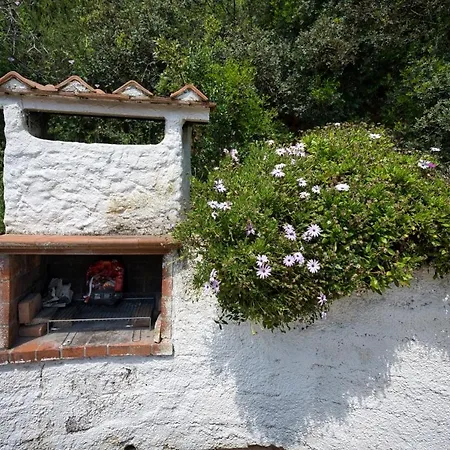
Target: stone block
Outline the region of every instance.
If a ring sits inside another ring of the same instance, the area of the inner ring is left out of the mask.
[[[40,294],[32,293],[34,294],[29,294],[26,298],[19,302],[18,308],[19,316],[19,324],[30,324],[36,315],[42,308],[42,299]]]
[[[30,325],[23,325],[19,327],[19,336],[24,337],[39,337],[45,335],[47,332],[47,325],[43,323],[44,324]]]

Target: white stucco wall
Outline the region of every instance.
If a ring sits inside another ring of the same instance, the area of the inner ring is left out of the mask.
[[[7,233],[22,234],[166,234],[178,220],[188,200],[188,190],[185,185],[189,175],[189,148],[182,145],[182,129],[186,112],[179,108],[165,109],[166,129],[164,140],[156,145],[120,145],[49,141],[32,136],[26,128],[21,107],[18,103],[4,106],[6,145],[4,163],[5,224]]]
[[[284,333],[257,330],[253,335],[249,324],[225,326],[221,331],[214,322],[216,307],[212,298],[202,298],[197,301],[187,282],[190,271],[179,266],[175,268],[173,329],[175,353],[173,357],[119,358],[1,366],[0,371],[0,448],[7,450],[58,450],[123,449],[127,443],[139,449],[180,449],[193,450],[244,447],[248,444],[277,445],[296,450],[366,449],[417,450],[443,450],[450,447],[450,367],[449,311],[450,279],[434,280],[425,270],[419,273],[411,288],[396,288],[381,296],[374,294],[336,301],[327,319],[303,330],[297,329]]]

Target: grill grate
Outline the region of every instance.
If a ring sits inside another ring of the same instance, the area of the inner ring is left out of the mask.
[[[115,306],[93,305],[82,303],[72,304],[64,308],[59,308],[52,317],[48,319],[49,327],[58,327],[64,324],[70,323],[124,321],[124,325],[127,326],[142,327],[150,327],[155,301],[154,297],[148,298],[141,298],[137,301],[131,300],[124,300]]]

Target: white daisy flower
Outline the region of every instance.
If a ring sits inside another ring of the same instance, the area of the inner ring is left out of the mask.
[[[318,299],[318,303],[321,307],[322,306],[327,302],[327,297],[322,293],[321,292],[317,298]]]
[[[314,186],[313,186],[311,190],[312,190],[313,193],[318,193],[316,194],[320,193],[321,190],[320,186],[316,185]]]
[[[440,152],[441,150],[440,148],[436,147],[431,147],[430,150],[432,152]]]
[[[295,230],[293,226],[289,224],[285,224],[284,226],[283,224],[283,230],[287,233],[291,233],[295,232]]]
[[[309,198],[311,194],[308,192],[302,191],[304,192],[302,192],[299,194],[301,199],[305,199]]]
[[[219,208],[219,202],[215,201],[209,201],[207,202],[208,206],[209,206],[213,209],[215,209]]]
[[[296,239],[296,234],[295,230],[293,226],[289,224],[285,224],[283,227],[284,232],[285,232],[284,236],[289,240],[295,241]]]
[[[275,177],[277,178],[281,178],[285,176],[285,173],[280,169],[275,168],[275,169],[272,170],[271,174]]]
[[[256,263],[258,267],[262,267],[260,266],[267,264],[269,261],[267,256],[265,255],[258,254],[257,257],[257,261]]]
[[[214,188],[217,192],[221,193],[225,193],[227,190],[225,187],[222,179],[219,179],[214,181]]]
[[[229,154],[232,160],[237,163],[239,162],[238,151],[235,149],[231,149],[229,152]]]
[[[260,279],[264,279],[270,276],[271,272],[271,267],[267,265],[261,265],[263,266],[259,266],[256,273],[257,273],[257,275]]]
[[[302,235],[302,240],[306,241],[307,242],[311,241],[313,237],[307,232],[304,232]]]
[[[217,208],[224,211],[229,210],[231,209],[232,203],[233,202],[218,202],[217,204]]]
[[[335,189],[339,191],[348,191],[349,189],[349,185],[345,183],[340,183],[335,186]]]
[[[293,256],[297,264],[301,266],[302,265],[304,264],[305,260],[305,259],[302,253],[301,252],[297,252],[293,254]]]
[[[322,229],[316,224],[312,224],[308,227],[307,232],[312,238],[317,237],[321,235],[322,231]]]
[[[287,165],[283,163],[280,164],[277,164],[275,167],[275,169],[281,169],[285,167]]]
[[[305,187],[307,185],[307,181],[303,178],[298,178],[297,181],[299,187]]]
[[[286,234],[284,235],[288,240],[295,241],[296,239],[296,235],[295,231],[291,232],[284,233]]]
[[[381,136],[381,134],[373,133],[369,133],[369,138],[372,139],[379,139]]]
[[[283,264],[288,267],[292,267],[295,263],[296,261],[294,256],[292,255],[286,255],[283,260]]]
[[[286,149],[284,148],[277,148],[275,151],[277,155],[281,156],[285,155],[286,151]]]
[[[319,271],[321,267],[319,261],[315,260],[316,259],[312,259],[307,261],[307,268],[309,271],[309,272],[313,273],[313,274],[318,272]]]
[[[219,281],[215,279],[213,280],[211,280],[210,283],[211,288],[215,294],[219,293],[220,289],[220,281]]]

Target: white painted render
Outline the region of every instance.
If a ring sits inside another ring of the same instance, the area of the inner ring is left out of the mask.
[[[167,233],[179,219],[188,202],[188,194],[185,184],[189,177],[189,166],[186,162],[189,158],[190,149],[182,141],[182,127],[190,114],[180,108],[164,109],[159,114],[165,117],[165,136],[162,142],[156,145],[120,145],[49,141],[32,136],[26,128],[22,108],[18,103],[4,106],[6,145],[4,163],[5,224],[7,233],[22,234],[142,234],[158,235]]]
[[[0,448],[7,450],[122,450],[128,443],[140,450],[184,449],[193,450],[245,447],[250,444],[277,445],[294,450],[446,450],[450,441],[450,372],[449,309],[450,279],[435,280],[425,271],[420,272],[411,288],[396,288],[381,296],[373,294],[336,301],[326,319],[303,330],[298,328],[285,333],[262,331],[247,324],[225,326],[221,331],[213,319],[217,316],[214,298],[200,297],[189,286],[190,271],[178,265],[175,269],[173,323],[174,357],[130,357],[0,366]]]
[[[69,360],[0,366],[0,450],[122,450],[130,443],[138,450],[202,450],[246,447],[253,444],[282,446],[289,450],[447,450],[450,440],[450,278],[434,280],[426,270],[419,272],[411,288],[395,288],[383,295],[372,294],[337,300],[325,320],[304,329],[298,327],[286,333],[263,331],[248,324],[217,327],[217,302],[191,289],[191,268],[179,262],[173,267],[174,280],[172,314],[173,356],[102,358],[89,361]],[[36,110],[65,107],[72,110],[78,107],[77,99],[62,99],[53,106],[46,96],[41,106],[30,96],[5,106],[6,140],[4,181],[6,210],[5,221],[8,233],[41,234],[164,234],[178,220],[189,198],[190,132],[184,121],[207,121],[208,110],[150,106],[150,112],[140,104],[105,103],[102,115],[124,115],[127,110],[137,116],[153,113],[166,118],[166,136],[159,145],[131,146],[46,141],[32,136],[25,127],[23,117],[24,102],[36,102]]]

